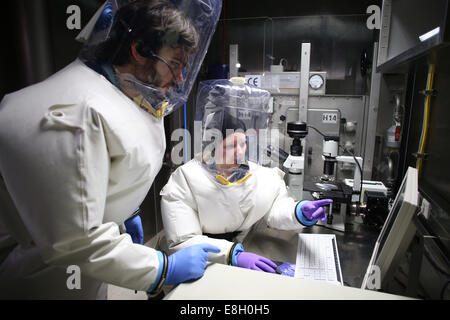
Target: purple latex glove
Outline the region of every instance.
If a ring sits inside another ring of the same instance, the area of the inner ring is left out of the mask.
[[[306,203],[302,204],[301,211],[302,213],[305,218],[312,221],[320,219],[321,221],[325,221],[327,217],[326,216],[323,206],[331,204],[334,201],[331,199],[321,199],[323,200],[309,201]]]
[[[253,253],[247,252],[241,252],[237,257],[237,265],[240,267],[254,270],[263,271],[271,273],[275,273],[275,269],[278,268],[276,264],[270,260],[266,258]]]

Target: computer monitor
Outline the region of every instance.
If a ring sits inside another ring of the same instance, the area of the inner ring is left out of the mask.
[[[417,210],[418,204],[418,180],[417,169],[409,167],[397,194],[391,209],[375,244],[371,259],[361,286],[362,289],[385,289],[387,285],[392,279],[399,264],[414,236],[416,229],[413,219]]]

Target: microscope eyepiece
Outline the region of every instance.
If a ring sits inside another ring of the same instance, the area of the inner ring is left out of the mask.
[[[287,123],[287,132],[290,137],[294,139],[290,149],[291,153],[291,155],[296,156],[301,156],[302,154],[302,147],[300,139],[301,139],[307,136],[308,130],[307,126],[305,122],[291,122]]]
[[[287,123],[287,132],[290,137],[295,139],[296,138],[304,138],[308,134],[308,130],[307,125],[305,122],[301,122],[295,121],[297,122],[291,122]]]

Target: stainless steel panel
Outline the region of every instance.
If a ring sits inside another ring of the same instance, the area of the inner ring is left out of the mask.
[[[300,87],[301,72],[266,72],[262,73],[256,72],[251,73],[249,72],[239,72],[239,76],[245,78],[248,84],[260,87],[267,90],[271,93],[277,95],[283,95],[281,94],[291,95],[299,93]],[[308,79],[315,75],[319,75],[325,81],[322,87],[317,89],[313,89],[308,84],[309,95],[322,95],[326,94],[326,88],[327,74],[326,72],[310,71]],[[254,81],[256,76],[260,78],[260,83]]]
[[[237,64],[239,60],[238,59],[238,45],[236,44],[231,44],[229,50],[230,62],[229,60],[230,66],[230,78],[233,77],[237,77],[238,75],[238,71]]]
[[[327,95],[323,96],[309,96],[308,119],[312,110],[339,110],[341,119],[345,119],[345,124],[341,123],[339,131],[341,145],[351,145],[355,155],[364,157],[363,138],[366,134],[365,127],[366,127],[365,116],[368,100],[366,96],[335,96]],[[288,153],[293,140],[286,135],[286,124],[291,121],[296,121],[298,118],[298,96],[274,95],[274,112],[271,117],[269,127],[280,130],[279,147]],[[305,169],[305,177],[321,176],[323,170],[322,149],[322,137],[316,132],[310,129],[306,141],[306,149],[305,168],[310,163],[315,163],[312,167]],[[347,164],[337,164],[337,179],[353,178],[354,166]],[[315,126],[323,125],[314,120],[311,122],[308,120],[308,124]]]
[[[375,139],[377,127],[377,123],[379,110],[380,93],[381,79],[381,74],[376,71],[376,66],[378,47],[376,43],[374,47],[371,80],[370,94],[368,110],[367,128],[366,135],[366,140],[364,154],[363,179],[370,180],[372,179],[372,171],[374,163]]]
[[[386,59],[389,60],[406,51],[420,44],[419,36],[420,36],[440,26],[445,12],[446,0],[435,0],[431,1],[415,0],[394,0],[392,2],[389,40]]]
[[[327,136],[333,136],[340,137],[341,117],[341,113],[339,109],[308,109],[308,125],[313,126],[314,127]],[[313,129],[310,128],[306,139],[307,151],[305,157],[305,177],[310,179],[323,173],[323,166],[324,166],[322,158],[323,141],[323,137]],[[336,117],[331,121],[323,122],[324,115]],[[288,110],[288,119],[289,117],[290,110]]]
[[[299,96],[299,109],[298,120],[307,118],[307,112],[309,92],[309,83],[308,85],[309,79],[310,65],[311,43],[302,43],[301,48],[301,66]]]
[[[381,28],[379,38],[379,52],[377,60],[374,57],[374,61],[377,61],[377,66],[383,64],[387,59],[389,39],[390,30],[391,16],[392,0],[383,0],[383,4],[381,16]]]

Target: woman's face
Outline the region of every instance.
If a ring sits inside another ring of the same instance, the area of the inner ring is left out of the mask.
[[[232,168],[237,167],[245,161],[245,156],[247,147],[246,138],[246,134],[239,132],[235,132],[224,139],[220,145],[216,149],[215,156],[215,164],[218,169],[228,169]]]

